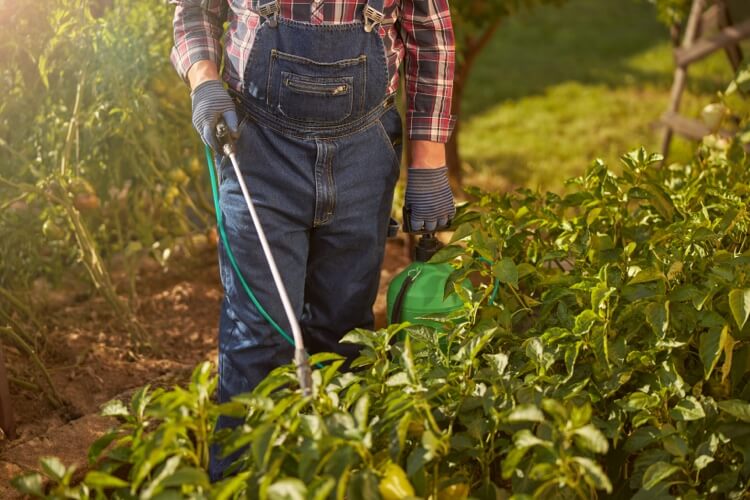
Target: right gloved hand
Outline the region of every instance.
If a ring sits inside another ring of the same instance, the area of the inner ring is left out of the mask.
[[[204,142],[217,152],[221,152],[221,147],[216,136],[216,128],[219,120],[223,118],[232,136],[237,136],[239,124],[234,102],[225,88],[223,82],[219,80],[207,80],[196,87],[192,92],[192,118],[193,124]]]

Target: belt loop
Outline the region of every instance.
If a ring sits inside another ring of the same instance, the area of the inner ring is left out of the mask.
[[[259,15],[267,19],[270,27],[275,28],[278,24],[278,18],[280,10],[279,0],[274,0],[258,6],[257,10]]]
[[[384,13],[376,7],[382,8],[383,0],[368,0],[368,2],[364,9],[363,16],[364,14],[364,30],[369,33],[378,25],[382,24],[384,17]],[[376,6],[370,5],[375,4]]]

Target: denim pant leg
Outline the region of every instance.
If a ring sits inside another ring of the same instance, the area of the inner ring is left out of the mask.
[[[243,124],[240,138],[237,142],[237,155],[244,178],[298,319],[302,315],[305,273],[308,258],[309,228],[314,200],[314,183],[310,164],[315,162],[316,150],[314,143],[284,137],[248,119]],[[224,291],[219,334],[219,377],[218,402],[227,402],[235,395],[250,391],[274,368],[292,361],[294,349],[260,314],[250,300],[229,260],[224,243],[220,247],[221,278]],[[258,300],[272,318],[287,332],[291,332],[276,288],[231,163],[226,158],[220,166],[220,195],[224,224],[231,249],[242,274]],[[237,455],[222,459],[215,445],[211,451],[209,469],[212,480],[218,480]],[[221,416],[215,430],[236,426],[242,422]]]
[[[397,110],[392,109],[367,129],[351,136],[334,140],[334,156],[331,165],[335,189],[335,210],[330,221],[314,229],[311,235],[307,280],[305,290],[306,311],[303,321],[306,343],[310,352],[338,352],[351,360],[358,355],[359,347],[348,344],[338,344],[342,336],[354,328],[373,328],[373,305],[376,300],[393,199],[394,188],[400,174],[401,144],[401,119]]]

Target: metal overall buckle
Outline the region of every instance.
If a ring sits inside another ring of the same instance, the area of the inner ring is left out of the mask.
[[[384,13],[375,9],[368,4],[365,6],[364,13],[364,30],[369,33],[373,30],[375,26],[382,24],[384,17]]]
[[[278,18],[280,10],[279,0],[275,0],[263,4],[258,7],[258,14],[267,19],[270,27],[275,28],[278,24]]]

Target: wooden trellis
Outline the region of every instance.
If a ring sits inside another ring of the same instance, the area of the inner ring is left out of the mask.
[[[662,124],[666,127],[662,145],[662,152],[666,158],[675,133],[692,140],[699,140],[713,132],[700,120],[688,118],[679,114],[680,103],[687,83],[688,68],[691,64],[703,59],[719,50],[725,51],[736,72],[744,58],[738,42],[750,37],[750,18],[737,24],[734,23],[726,0],[693,0],[690,14],[686,24],[682,41],[674,50],[675,61],[677,66],[668,109],[661,119]],[[717,33],[709,34],[711,28],[717,28]]]

